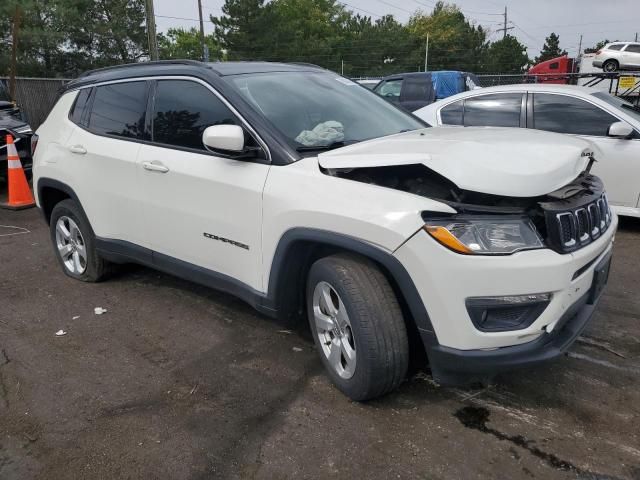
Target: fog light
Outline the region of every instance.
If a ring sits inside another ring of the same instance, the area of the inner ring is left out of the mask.
[[[520,330],[528,327],[540,316],[550,302],[551,298],[550,292],[549,293],[535,294],[513,296],[481,297],[467,298],[466,303],[467,310],[473,323],[479,330],[492,332],[499,331]]]

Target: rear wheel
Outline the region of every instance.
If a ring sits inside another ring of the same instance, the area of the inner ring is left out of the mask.
[[[615,60],[608,60],[606,61],[605,61],[602,67],[605,72],[614,72],[618,70],[619,68],[619,63]]]
[[[406,329],[399,304],[391,287],[385,276],[373,263],[355,256],[339,254],[323,258],[314,263],[309,272],[307,288],[307,309],[313,337],[322,361],[333,383],[346,395],[354,400],[361,401],[377,397],[394,390],[405,377],[409,360],[409,349]]]
[[[89,282],[97,282],[105,278],[109,271],[110,264],[99,256],[95,250],[94,235],[92,230],[80,207],[74,200],[67,199],[56,204],[52,211],[50,222],[50,234],[56,256],[65,273],[69,276],[78,280]]]

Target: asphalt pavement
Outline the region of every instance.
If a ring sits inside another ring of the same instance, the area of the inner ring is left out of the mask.
[[[369,403],[354,403],[342,395],[327,381],[305,326],[291,330],[263,316],[233,297],[139,266],[124,266],[107,282],[88,285],[65,277],[54,258],[48,229],[38,209],[15,212],[0,210],[0,479],[137,479],[274,478],[575,479],[640,479],[640,221],[623,220],[617,236],[610,282],[594,319],[567,356],[542,367],[501,376],[486,388],[458,389],[440,387],[432,381],[428,369],[419,370],[394,393]],[[105,308],[108,312],[96,316],[95,307]]]

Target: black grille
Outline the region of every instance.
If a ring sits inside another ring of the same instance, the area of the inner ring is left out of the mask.
[[[548,242],[551,247],[562,253],[567,253],[573,251],[589,244],[599,237],[610,225],[612,217],[605,194],[601,194],[583,205],[563,211],[555,209],[545,211],[546,217]]]

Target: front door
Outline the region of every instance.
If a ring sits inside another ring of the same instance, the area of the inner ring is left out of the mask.
[[[269,164],[229,158],[206,151],[202,141],[202,133],[206,127],[217,124],[241,124],[239,120],[209,87],[195,80],[157,80],[152,111],[152,142],[141,147],[138,162],[144,198],[143,214],[150,246],[154,251],[154,261],[170,262],[174,259],[233,278],[256,290],[262,285],[261,262],[262,194],[269,168]]]

